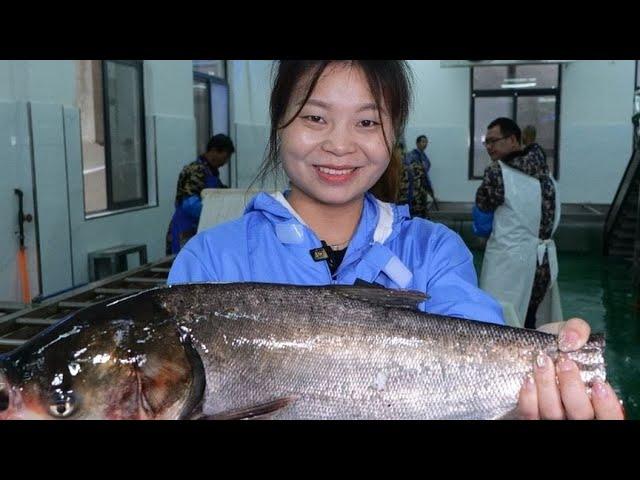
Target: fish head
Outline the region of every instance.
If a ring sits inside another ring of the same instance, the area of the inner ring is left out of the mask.
[[[7,356],[0,357],[0,419],[166,419],[187,417],[198,401],[204,389],[202,377],[195,367],[198,360],[183,342],[171,319],[145,315],[140,318],[125,309],[101,309],[86,310],[45,331]]]

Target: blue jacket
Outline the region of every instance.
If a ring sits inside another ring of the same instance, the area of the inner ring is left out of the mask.
[[[419,218],[410,219],[407,206],[381,202],[370,194],[366,195],[361,218],[341,264],[333,277],[325,261],[315,262],[309,251],[321,247],[320,239],[303,222],[280,193],[274,196],[262,192],[252,199],[242,217],[201,232],[190,240],[176,257],[168,278],[168,284],[206,281],[243,282],[249,281],[305,285],[352,284],[358,279],[396,289],[401,288],[425,292],[430,298],[418,305],[422,311],[495,323],[504,324],[501,306],[491,297],[477,287],[477,279],[471,254],[459,236],[445,226]]]

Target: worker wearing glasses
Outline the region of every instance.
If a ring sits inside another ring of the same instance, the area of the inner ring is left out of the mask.
[[[528,126],[523,134],[517,124],[508,118],[498,118],[489,124],[483,143],[492,161],[485,171],[482,183],[476,192],[476,201],[473,208],[474,232],[480,236],[488,237],[480,278],[480,287],[500,301],[507,323],[517,326],[531,328],[562,318],[562,314],[557,283],[558,265],[555,246],[552,238],[560,220],[560,204],[556,183],[549,171],[544,150],[535,141],[535,129]]]

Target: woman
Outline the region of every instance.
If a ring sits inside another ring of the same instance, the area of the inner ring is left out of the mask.
[[[290,180],[290,190],[273,196],[262,193],[253,198],[243,217],[203,232],[188,242],[176,259],[169,276],[169,283],[209,281],[241,282],[250,281],[312,285],[333,283],[348,284],[361,280],[391,288],[407,288],[427,293],[429,298],[419,306],[425,312],[504,324],[501,308],[497,302],[479,289],[471,255],[459,236],[443,226],[419,218],[410,219],[407,207],[385,202],[394,200],[398,187],[400,166],[399,157],[391,154],[392,146],[403,131],[409,111],[410,91],[407,65],[402,61],[281,61],[278,66],[270,103],[271,124],[270,149],[261,172],[263,179],[281,163]],[[519,415],[524,418],[622,418],[622,412],[611,388],[603,383],[594,386],[592,399],[588,397],[575,365],[567,359],[558,370],[559,386],[555,382],[555,367],[548,357],[542,356],[534,368],[534,377],[524,382],[519,401]],[[565,323],[560,336],[562,350],[577,349],[588,340],[589,328],[585,321],[574,320]]]

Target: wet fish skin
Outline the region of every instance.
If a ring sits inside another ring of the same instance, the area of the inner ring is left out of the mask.
[[[272,414],[273,419],[481,419],[499,418],[513,411],[525,375],[531,371],[535,355],[542,350],[554,359],[558,356],[556,336],[545,333],[426,314],[415,309],[417,295],[355,287],[296,287],[272,285],[230,284],[215,286],[218,301],[212,300],[209,286],[189,286],[192,302],[182,303],[182,295],[162,297],[166,308],[183,321],[204,364],[207,387],[203,412],[212,414],[294,395],[298,400]],[[586,347],[568,355],[578,364],[584,381],[589,382],[595,376],[606,378],[603,356],[604,340],[603,336],[592,336]]]
[[[107,301],[84,309],[47,329],[9,354],[0,356],[0,400],[0,419],[167,419],[183,417],[191,412],[203,389],[195,369],[200,362],[191,362],[188,351],[181,342],[174,320],[145,294],[116,301]]]
[[[0,382],[10,386],[11,405],[0,417],[51,417],[51,395],[57,391],[75,391],[75,412],[67,418],[237,418],[258,416],[279,419],[482,419],[501,418],[513,411],[524,376],[531,371],[536,353],[544,351],[554,359],[558,353],[556,336],[545,333],[428,314],[414,308],[424,298],[422,294],[364,287],[333,286],[311,287],[249,283],[175,285],[157,288],[86,309],[48,330],[0,361]],[[593,334],[585,348],[568,354],[578,365],[585,383],[595,376],[605,379],[604,338]],[[80,374],[68,375],[69,365],[78,364],[77,352],[83,350]]]

